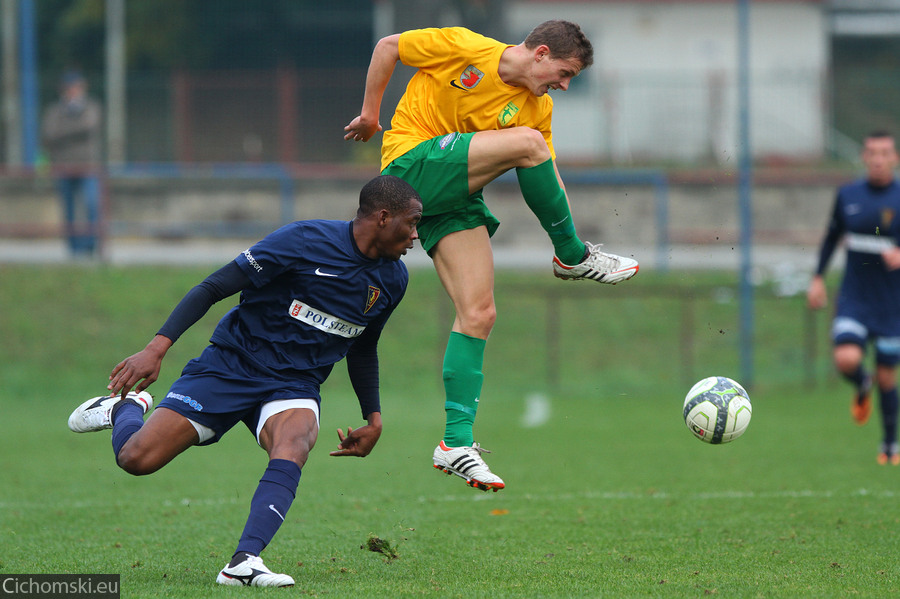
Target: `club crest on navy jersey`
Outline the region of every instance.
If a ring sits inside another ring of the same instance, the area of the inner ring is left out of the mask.
[[[382,291],[378,288],[373,286],[368,286],[368,294],[365,308],[364,313],[368,313],[368,311],[372,308],[379,297]]]

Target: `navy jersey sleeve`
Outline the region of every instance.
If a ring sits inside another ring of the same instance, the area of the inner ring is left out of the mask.
[[[305,243],[302,228],[293,223],[276,230],[240,254],[235,261],[252,282],[254,287],[259,288],[275,278],[291,267],[296,261],[298,256],[303,254]]]
[[[836,198],[834,204],[831,218],[819,252],[819,257],[815,274],[820,275],[824,274],[827,267],[840,239],[843,234],[845,229],[840,208],[840,200],[841,196],[839,192]]]
[[[366,330],[351,346],[346,357],[349,377],[359,402],[363,418],[367,419],[372,412],[381,412],[380,395],[379,360],[377,350],[377,345],[384,326],[403,296],[402,293],[397,300],[378,322],[372,323]]]

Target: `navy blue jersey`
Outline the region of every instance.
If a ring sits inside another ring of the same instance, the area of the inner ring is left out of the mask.
[[[876,187],[864,179],[839,187],[833,212],[820,256],[817,272],[822,274],[838,241],[843,236],[847,249],[845,272],[837,302],[837,315],[850,317],[862,323],[878,334],[900,335],[900,270],[890,272],[884,264],[880,253],[900,243],[900,185],[895,181],[884,187]]]
[[[235,261],[251,280],[253,286],[242,291],[239,304],[222,318],[210,340],[214,345],[231,350],[263,372],[279,378],[305,382],[315,389],[327,378],[334,364],[346,356],[352,344],[363,335],[378,335],[390,315],[402,298],[408,282],[408,272],[403,262],[384,259],[373,260],[360,253],[352,238],[351,223],[347,221],[310,220],[292,223],[277,230],[238,256]]]

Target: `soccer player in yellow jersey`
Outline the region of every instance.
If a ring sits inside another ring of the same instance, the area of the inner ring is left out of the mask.
[[[636,260],[606,253],[577,237],[564,186],[556,168],[551,129],[552,103],[548,90],[567,90],[572,79],[593,62],[593,48],[577,24],[558,20],[541,23],[518,45],[505,44],[460,27],[412,30],[378,40],[368,69],[362,112],[345,127],[345,140],[367,141],[382,129],[379,119],[382,96],[398,61],[417,68],[395,110],[390,129],[383,136],[381,173],[399,176],[415,187],[423,201],[423,216],[418,226],[421,243],[432,259],[440,279],[455,307],[456,315],[446,350],[443,368],[447,420],[444,437],[432,454],[435,468],[463,477],[471,487],[496,491],[505,487],[503,480],[490,470],[480,455],[487,451],[474,442],[472,429],[483,381],[482,367],[485,343],[495,322],[493,259],[490,238],[500,223],[484,204],[483,187],[510,169],[515,169],[525,203],[538,219],[554,244],[553,273],[562,279],[587,279],[613,284],[630,278],[639,270]]]

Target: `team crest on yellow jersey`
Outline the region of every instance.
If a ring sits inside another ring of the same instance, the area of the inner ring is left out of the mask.
[[[513,102],[509,102],[500,113],[498,116],[498,120],[501,127],[505,127],[509,125],[512,121],[519,109]]]
[[[485,74],[473,65],[469,65],[464,70],[459,77],[458,82],[466,89],[472,89],[481,81]]]
[[[379,297],[381,292],[379,288],[372,286],[368,286],[368,295],[365,309],[363,313],[367,313],[373,306]]]

